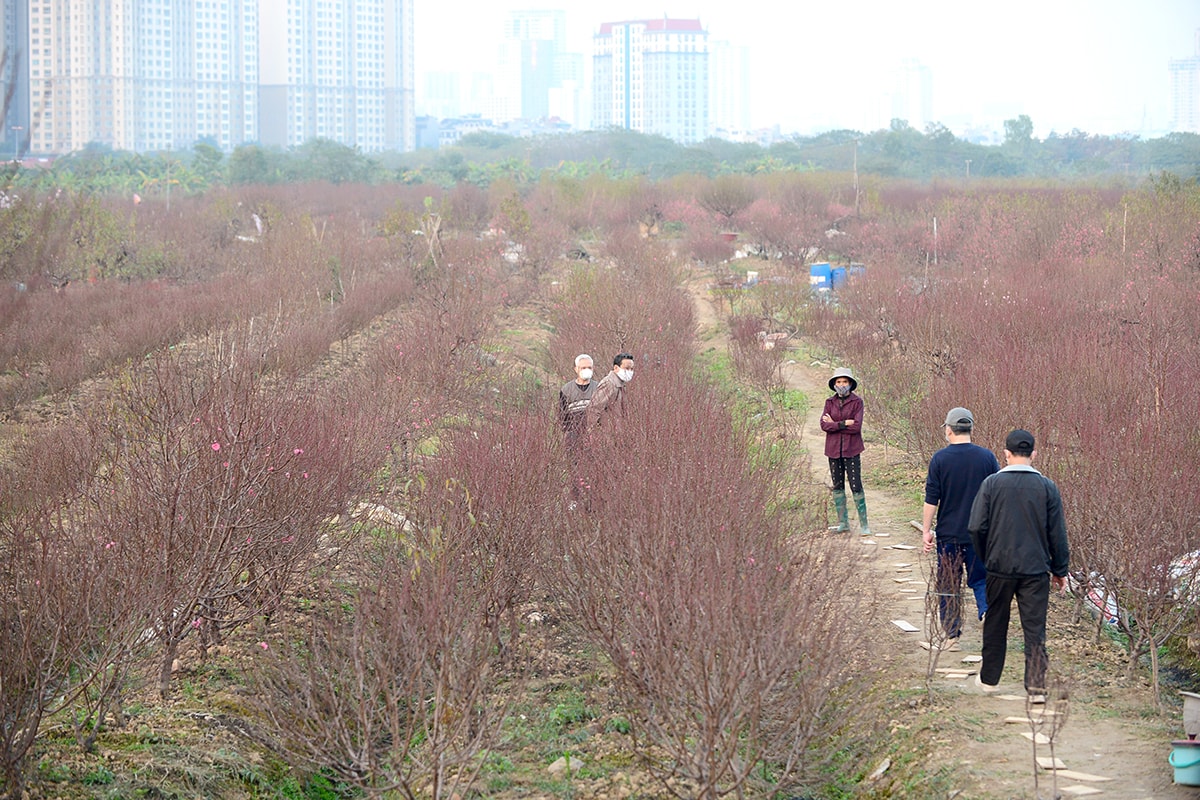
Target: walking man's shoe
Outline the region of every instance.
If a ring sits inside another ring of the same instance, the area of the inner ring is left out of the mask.
[[[981,689],[986,694],[991,694],[999,691],[999,685],[988,684],[983,682],[980,675],[976,673],[975,680],[975,685]]]

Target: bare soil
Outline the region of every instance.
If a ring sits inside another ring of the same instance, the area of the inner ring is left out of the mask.
[[[924,475],[902,461],[903,455],[872,441],[870,413],[872,386],[859,387],[867,405],[864,432],[869,446],[862,459],[872,537],[863,537],[856,531],[830,535],[844,538],[848,554],[861,566],[862,591],[876,597],[879,605],[869,639],[878,644],[874,656],[894,709],[887,727],[879,727],[879,764],[886,758],[893,765],[876,780],[875,797],[1052,798],[1051,774],[1041,771],[1038,795],[1034,795],[1034,744],[1021,734],[1031,732],[1030,724],[1005,723],[1007,717],[1026,717],[1023,685],[1023,645],[1015,611],[1011,626],[1007,661],[998,695],[984,695],[969,677],[961,680],[937,676],[927,683],[931,655],[917,643],[928,638],[924,592],[936,562],[935,554],[923,554],[920,533],[909,521],[919,519]],[[1180,710],[1157,711],[1143,669],[1133,680],[1124,678],[1124,651],[1105,635],[1097,636],[1095,623],[1088,614],[1076,622],[1074,600],[1066,595],[1052,597],[1048,623],[1051,668],[1068,687],[1067,722],[1055,737],[1055,755],[1072,771],[1104,777],[1107,781],[1058,780],[1059,795],[1074,796],[1070,787],[1083,786],[1102,792],[1100,798],[1196,798],[1200,790],[1173,783],[1173,769],[1168,762],[1172,739],[1184,738]],[[800,439],[812,460],[813,480],[827,480],[819,419],[833,366],[812,357],[808,344],[794,341],[783,374],[787,386],[803,392],[809,404]],[[961,652],[940,653],[936,666],[977,668],[961,659],[980,652],[981,639],[972,599],[967,598]],[[718,310],[701,282],[692,284],[702,339],[712,339],[721,328]],[[904,619],[921,630],[908,634],[891,622]],[[1049,747],[1039,744],[1036,756],[1050,756]],[[896,582],[910,576],[916,583]]]

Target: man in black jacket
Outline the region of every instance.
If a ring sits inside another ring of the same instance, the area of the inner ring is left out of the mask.
[[[987,570],[986,595],[988,611],[983,624],[982,664],[976,681],[986,693],[996,691],[1004,666],[1012,599],[1016,599],[1025,642],[1025,689],[1035,701],[1044,700],[1046,671],[1048,660],[1045,644],[1049,589],[1062,590],[1068,570],[1069,552],[1060,492],[1055,484],[1031,466],[1035,454],[1033,434],[1018,428],[1007,435],[1004,454],[1008,466],[984,480],[973,503],[967,528]]]

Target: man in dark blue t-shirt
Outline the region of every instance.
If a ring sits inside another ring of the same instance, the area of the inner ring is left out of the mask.
[[[967,408],[955,407],[949,412],[944,423],[944,434],[948,445],[934,454],[930,461],[925,489],[922,529],[925,553],[934,548],[933,519],[937,515],[936,540],[938,563],[935,590],[939,597],[939,616],[948,640],[943,649],[953,648],[962,631],[961,588],[964,569],[967,583],[974,593],[979,619],[983,619],[987,609],[986,592],[986,572],[981,558],[976,553],[967,527],[973,501],[983,480],[1000,469],[995,455],[989,450],[970,442],[975,419]]]

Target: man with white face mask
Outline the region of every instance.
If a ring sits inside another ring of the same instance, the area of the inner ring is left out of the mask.
[[[599,382],[587,411],[587,427],[590,432],[606,426],[616,426],[625,415],[622,400],[624,386],[633,378],[634,358],[630,353],[621,353],[614,357],[612,370]]]
[[[587,411],[593,397],[596,384],[592,382],[593,370],[593,360],[589,354],[580,354],[575,359],[576,379],[565,384],[560,388],[559,403],[559,418],[565,435],[568,448],[575,447],[585,430],[587,421]]]

